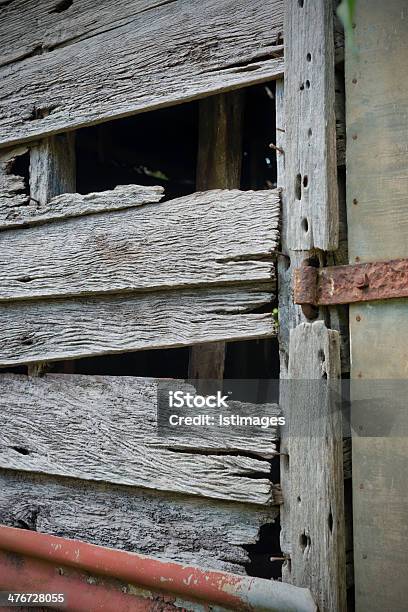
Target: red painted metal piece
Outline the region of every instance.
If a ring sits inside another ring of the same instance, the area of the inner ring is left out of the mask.
[[[294,300],[295,304],[319,306],[341,304],[408,297],[408,259],[399,259],[390,261],[318,268],[307,265],[295,270],[294,283]]]
[[[118,550],[105,548],[79,541],[65,539],[50,535],[0,525],[0,590],[29,590],[66,593],[70,603],[68,609],[76,612],[100,610],[105,612],[159,610],[183,610],[182,606],[173,603],[180,597],[185,601],[201,602],[200,609],[206,609],[207,603],[231,610],[242,611],[316,612],[316,607],[308,590],[277,582],[194,567]],[[124,584],[149,590],[148,598],[138,595],[126,595],[120,591]],[[120,581],[119,589],[115,585],[115,581]],[[97,578],[89,582],[90,575]],[[183,609],[198,609],[194,606]]]
[[[3,591],[26,593],[45,593],[64,594],[66,598],[64,604],[53,604],[53,608],[69,610],[71,612],[94,612],[102,610],[120,612],[174,612],[175,608],[169,597],[162,595],[156,596],[154,600],[134,595],[125,594],[118,588],[111,584],[97,583],[86,572],[76,572],[72,575],[66,575],[65,569],[40,560],[12,553],[0,551],[0,584]]]

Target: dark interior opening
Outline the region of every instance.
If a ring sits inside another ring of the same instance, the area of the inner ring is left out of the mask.
[[[85,194],[90,192],[108,190],[122,184],[161,185],[165,191],[165,198],[170,199],[186,195],[195,191],[195,180],[198,136],[198,103],[195,102],[141,114],[124,119],[109,122],[77,131],[77,192]]]
[[[8,174],[12,174],[19,177],[22,177],[24,182],[24,189],[19,192],[30,196],[29,177],[30,155],[28,151],[20,155],[16,156],[12,162],[7,169]]]

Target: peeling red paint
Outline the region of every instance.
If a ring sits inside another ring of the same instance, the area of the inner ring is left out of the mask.
[[[316,607],[308,590],[272,581],[204,569],[127,552],[98,546],[79,541],[65,539],[50,535],[0,525],[0,590],[66,593],[69,605],[65,609],[75,612],[92,612],[97,610],[107,612],[171,611],[176,609],[180,612],[197,609],[196,604],[200,602],[200,609],[209,609],[208,604],[240,612],[268,611],[316,612]]]
[[[82,542],[64,539],[45,534],[21,530],[17,538],[15,532],[12,528],[0,526],[0,547],[13,552],[49,560],[54,564],[68,565],[104,576],[114,577],[124,581],[154,589],[169,590],[181,596],[190,597],[194,594],[197,598],[232,607],[238,610],[243,609],[241,600],[234,593],[234,588],[243,581],[242,577],[215,571],[206,571],[199,568],[164,561],[133,553],[105,548]]]

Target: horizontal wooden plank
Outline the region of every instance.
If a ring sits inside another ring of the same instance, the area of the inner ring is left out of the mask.
[[[190,195],[162,203],[46,224],[21,231],[6,231],[1,233],[0,248],[0,300],[85,295],[225,284],[230,283],[267,281],[273,279],[274,273],[271,256],[279,241],[279,192],[275,190],[252,192],[214,190]],[[91,198],[74,194],[59,196],[50,203],[50,211],[55,200],[70,210],[89,208],[89,201],[108,208],[127,201],[129,206],[140,202],[138,187],[130,186],[103,194],[93,194]]]
[[[3,8],[0,32],[4,48],[0,72],[2,95],[0,106],[0,143],[4,145],[103,121],[275,78],[283,72],[283,60],[279,55],[282,48],[282,0],[207,0],[197,3],[186,0],[158,1],[127,0],[74,2],[66,11],[57,11],[58,0],[47,0],[39,6],[35,0],[18,0]]]
[[[13,302],[0,304],[2,323],[0,338],[0,366],[34,362],[59,360],[153,348],[169,348],[222,340],[233,340],[268,337],[275,335],[276,329],[271,312],[254,314],[250,311],[270,304],[273,298],[271,283],[264,283],[255,288],[247,288],[233,285],[223,289],[185,290],[139,294],[133,297],[112,296],[77,299]]]
[[[245,574],[245,565],[250,561],[246,546],[255,544],[259,539],[261,526],[275,522],[278,512],[276,505],[267,507],[225,502],[193,496],[185,496],[115,485],[48,476],[0,469],[0,523],[15,527],[23,527],[72,539],[79,539],[95,544],[163,558],[178,562]]]
[[[248,456],[253,454],[270,457],[275,453],[276,431],[272,429],[259,436],[240,439],[223,430],[209,427],[202,436],[193,432],[177,437],[160,437],[157,432],[157,380],[128,377],[55,376],[31,377],[5,374],[0,377],[0,403],[4,424],[0,433],[0,467],[100,481],[252,503],[265,504],[274,501],[272,484],[269,480],[270,462]],[[273,414],[279,414],[278,407],[271,405]]]

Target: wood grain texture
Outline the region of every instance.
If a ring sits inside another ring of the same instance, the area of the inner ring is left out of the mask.
[[[168,348],[214,341],[270,337],[276,333],[272,313],[250,313],[256,309],[269,305],[273,297],[271,283],[261,284],[254,288],[231,285],[224,289],[205,289],[151,292],[130,296],[112,296],[77,299],[13,302],[0,304],[2,327],[0,342],[0,366],[34,362],[59,360],[153,348]]]
[[[157,433],[157,380],[122,377],[103,377],[54,375],[38,378],[10,375],[3,375],[0,380],[2,416],[6,419],[0,434],[0,466],[4,468],[73,477],[81,479],[128,485],[250,503],[267,504],[274,501],[272,484],[268,479],[270,463],[260,458],[254,458],[248,455],[271,458],[275,452],[276,431],[271,430],[258,438],[241,439],[210,428],[203,436],[192,433],[188,436],[160,437]],[[280,414],[275,405],[273,414]],[[250,478],[257,473],[261,478]]]
[[[289,448],[289,505],[291,556],[290,583],[310,587],[320,611],[341,612],[346,610],[346,575],[344,507],[343,450],[341,412],[331,403],[330,390],[341,374],[340,363],[339,334],[335,331],[328,330],[321,320],[312,324],[303,322],[292,331],[290,336],[289,377],[284,399],[287,428],[287,441]],[[325,383],[325,378],[330,382],[330,386]]]
[[[337,249],[338,239],[338,213],[335,100],[333,19],[333,4],[324,0],[312,2],[285,2],[285,100],[287,121],[286,126],[286,147],[285,151],[287,204],[290,212],[286,238],[289,249],[302,250],[317,248],[328,251]]]
[[[135,207],[143,204],[157,202],[163,198],[163,188],[159,186],[119,185],[112,190],[85,194],[71,193],[63,193],[53,198],[46,203],[29,201],[24,196],[18,195],[16,200],[11,199],[12,191],[4,200],[0,200],[0,229],[9,229],[41,224],[46,222],[113,210],[117,210]],[[27,203],[21,206],[22,201]]]
[[[22,299],[44,297],[74,296],[198,286],[220,285],[227,283],[268,281],[274,277],[272,254],[278,244],[279,206],[279,191],[258,192],[216,191],[198,193],[162,203],[46,224],[21,231],[10,231],[1,233],[0,256],[3,264],[0,273],[0,299]],[[76,206],[82,197],[74,193],[72,206]],[[65,194],[63,202],[70,197]]]
[[[30,148],[29,180],[30,188],[30,203],[34,203],[38,208],[46,206],[53,197],[65,192],[75,192],[76,186],[76,167],[75,132],[67,134],[61,134],[45,138]],[[28,374],[33,375],[39,375],[44,372],[45,364],[41,362],[28,366]],[[38,252],[32,252],[31,257],[35,263],[37,259]]]
[[[3,66],[0,71],[2,90],[0,109],[1,144],[6,144],[67,130],[228,90],[272,79],[283,72],[283,60],[280,56],[282,31],[282,0],[254,0],[249,4],[243,0],[207,0],[198,4],[189,0],[147,1],[104,0],[96,5],[93,1],[75,2],[65,12],[55,12],[56,2],[46,1],[40,9],[36,1],[20,0],[3,8],[1,35],[4,39]]]
[[[282,190],[281,197],[281,253],[277,261],[278,287],[279,318],[278,335],[280,362],[280,379],[288,379],[290,330],[294,328],[303,321],[307,320],[299,306],[293,302],[292,289],[292,280],[293,272],[309,254],[307,251],[292,251],[288,248],[287,239],[289,228],[289,220],[293,209],[287,208],[287,196],[285,167],[286,163],[286,155],[277,151],[277,183]],[[291,582],[291,547],[290,498],[290,471],[289,444],[290,438],[286,433],[286,427],[282,432],[280,444],[280,474],[282,497],[283,502],[280,508],[280,543],[281,549],[286,558],[282,568],[282,581]],[[286,150],[285,88],[283,79],[279,79],[276,84],[276,144],[282,151]],[[280,403],[284,408],[285,399],[281,386]]]
[[[277,259],[279,314],[279,326],[278,331],[280,358],[280,378],[287,378],[289,355],[289,344],[290,330],[302,322],[307,321],[300,306],[293,302],[292,278],[295,269],[301,265],[302,261],[311,254],[307,251],[292,251],[288,243],[288,235],[292,230],[290,224],[293,208],[288,207],[287,192],[286,154],[277,151],[277,183],[281,191],[281,253]],[[278,148],[285,152],[287,145],[287,129],[285,87],[283,79],[279,79],[276,84],[276,139]]]
[[[76,167],[75,144],[75,133],[70,133],[60,134],[46,138],[30,148],[30,196],[38,203],[39,207],[45,207],[53,197],[65,193],[73,193],[76,189]]]
[[[0,470],[0,523],[15,527],[26,528],[67,538],[83,540],[90,543],[168,559],[174,561],[243,574],[250,559],[245,547],[256,543],[259,539],[261,525],[275,522],[278,510],[275,506],[267,507],[228,502],[114,485],[7,470]]]
[[[242,145],[244,102],[244,92],[236,91],[209,97],[199,102],[199,134],[196,179],[196,190],[223,189],[239,189],[240,184],[242,161]],[[215,343],[191,347],[189,361],[189,379],[222,380],[224,374],[225,354],[225,343]]]
[[[358,54],[346,53],[347,139],[347,211],[349,222],[349,263],[378,261],[408,256],[408,156],[407,151],[408,83],[406,77],[406,58],[408,51],[408,15],[406,1],[393,0],[386,5],[378,0],[361,0],[356,6],[354,38]],[[389,609],[398,612],[406,610],[408,590],[407,583],[408,567],[406,551],[408,547],[406,474],[408,469],[408,445],[406,437],[377,438],[352,436],[353,484],[354,548],[356,607],[357,612]],[[390,300],[386,302],[359,304],[350,307],[350,325],[352,362],[351,377],[358,380],[406,379],[408,371],[408,304],[406,300]],[[393,414],[391,405],[379,397],[377,401],[377,416],[393,424],[397,431],[405,431],[407,426],[407,412]],[[353,399],[358,399],[359,382],[355,382]],[[352,403],[352,425],[355,419]]]

